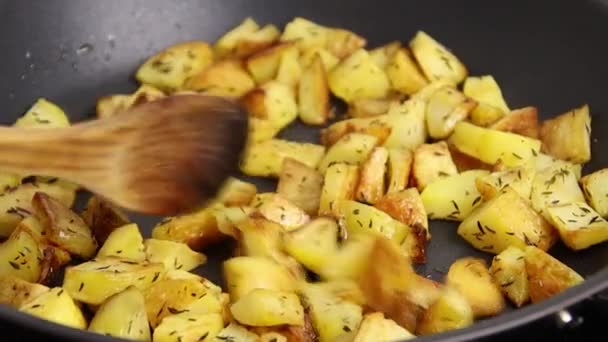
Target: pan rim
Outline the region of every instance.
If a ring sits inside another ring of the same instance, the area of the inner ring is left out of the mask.
[[[467,341],[492,336],[502,332],[516,328],[549,316],[580,302],[608,288],[608,267],[587,278],[584,282],[540,303],[532,304],[486,320],[476,322],[471,326],[461,329],[433,335],[417,337],[417,341],[425,342],[446,341],[456,342]],[[96,342],[122,341],[126,340],[94,333],[87,330],[69,327],[45,320],[17,310],[5,305],[0,305],[0,319],[21,329],[31,329],[38,333],[55,338],[60,338],[70,341],[80,341],[84,340]]]

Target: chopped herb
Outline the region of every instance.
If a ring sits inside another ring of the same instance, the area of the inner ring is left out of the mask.
[[[568,219],[568,222],[574,223],[578,222],[576,220],[572,219]]]
[[[155,272],[154,276],[152,280],[152,282],[154,282],[159,278],[160,274],[160,272]]]
[[[591,211],[588,209],[584,207],[580,207],[580,210],[586,213],[590,213]]]
[[[506,234],[512,236],[516,234],[512,232],[506,232]]]
[[[168,311],[172,314],[178,314],[186,312],[190,311],[188,309],[180,310],[175,308],[169,307],[168,306]]]
[[[355,209],[354,211],[353,209],[353,214],[356,215],[360,214],[359,213],[359,209]]]
[[[484,226],[485,230],[486,230],[491,233],[494,234],[496,234],[496,231],[490,228],[490,227],[486,225]]]
[[[456,200],[453,200],[451,201],[456,210],[459,211],[459,208],[456,202],[454,201]]]
[[[559,203],[559,201],[561,200],[557,199],[550,202],[550,203],[554,205]]]
[[[58,297],[62,295],[64,291],[63,289],[62,289],[58,291],[57,295]]]
[[[342,330],[346,332],[350,332],[352,331],[351,328],[345,325],[342,327]]]
[[[281,214],[280,216],[280,220],[283,221],[286,219],[286,215],[285,214]]]
[[[210,332],[207,332],[201,336],[198,340],[199,341],[203,341],[208,337],[209,333]]]
[[[482,246],[481,249],[484,250],[491,250],[495,247],[492,245],[485,245],[487,246]]]
[[[369,222],[368,228],[372,228],[373,222],[371,218]]]
[[[535,157],[538,156],[538,154],[535,149],[531,149],[531,151],[534,157],[535,155]]]
[[[134,261],[124,260],[119,261],[122,263],[134,265],[137,265],[138,263]]]
[[[20,269],[20,265],[12,261],[8,261],[8,262],[12,268],[16,269],[14,270],[18,270]]]
[[[598,216],[594,216],[589,222],[589,224],[592,224],[601,218]]]
[[[133,321],[131,319],[129,322],[127,333],[131,334],[129,333],[131,333]]]
[[[535,246],[537,245],[533,243],[528,237],[525,233],[523,233],[524,241],[526,244],[527,245],[531,246]]]
[[[501,287],[507,287],[515,283],[515,280],[510,280],[512,281],[509,281],[505,283],[500,284]]]
[[[170,332],[169,335],[170,336],[172,336],[176,334],[177,332],[178,331],[174,330]]]
[[[512,155],[518,159],[521,159],[519,160],[523,159],[523,158],[514,152],[512,152]]]
[[[41,307],[41,304],[36,304],[34,305],[33,305],[29,308],[33,309]]]
[[[116,254],[121,254],[122,252],[122,250],[118,250],[117,249]]]
[[[554,192],[550,191],[545,191],[540,193],[542,194],[540,195],[550,195]]]
[[[436,156],[443,156],[443,153],[439,152],[440,151],[435,151],[433,154]]]
[[[477,221],[477,226],[479,231],[483,236],[485,233],[485,232],[480,221]]]
[[[359,220],[356,221],[359,226],[362,227],[363,227],[363,225],[361,221]]]
[[[439,170],[438,175],[442,177],[446,177],[450,175],[449,174],[443,171],[440,171]]]
[[[83,287],[84,289],[84,284],[85,283],[81,282],[79,287],[78,292],[82,291]]]
[[[195,318],[189,318],[186,320],[193,322],[197,321],[196,320]]]
[[[479,197],[476,197],[472,203],[473,207],[474,206],[481,200],[481,196],[477,196]]]

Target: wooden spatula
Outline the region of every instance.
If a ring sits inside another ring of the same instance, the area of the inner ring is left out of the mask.
[[[0,170],[19,174],[57,177],[71,181],[126,209],[146,214],[161,215],[174,215],[192,210],[214,196],[225,179],[237,168],[241,152],[245,146],[248,124],[247,115],[236,102],[217,97],[197,95],[178,95],[143,104],[112,117],[80,123],[67,128],[37,129],[0,127]]]

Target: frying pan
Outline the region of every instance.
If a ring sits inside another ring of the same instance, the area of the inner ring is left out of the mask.
[[[295,16],[301,16],[326,25],[348,28],[368,39],[368,46],[376,46],[396,39],[406,42],[421,28],[449,47],[468,67],[472,75],[491,74],[497,79],[510,106],[516,108],[531,105],[538,106],[542,118],[559,114],[583,103],[590,105],[593,120],[592,147],[593,159],[584,169],[587,173],[608,165],[608,153],[601,149],[608,132],[608,97],[605,92],[608,54],[608,2],[599,0],[543,1],[424,1],[352,0],[348,1],[214,0],[88,0],[18,1],[0,0],[0,102],[3,114],[0,123],[10,124],[38,97],[46,97],[62,106],[74,122],[92,117],[96,99],[107,94],[133,91],[137,87],[132,76],[137,66],[147,57],[165,47],[183,40],[198,39],[213,41],[248,15],[260,22],[283,25]],[[560,244],[552,248],[551,253],[587,278],[585,283],[543,302],[481,321],[466,329],[420,339],[420,341],[465,341],[503,332],[552,314],[608,287],[608,243],[577,253],[570,252]],[[490,255],[475,251],[457,236],[455,223],[431,222],[433,238],[427,248],[428,262],[417,271],[439,281],[451,263],[459,257],[476,256],[489,260]],[[1,306],[0,320],[23,330],[39,332],[47,339],[107,341],[112,339],[55,325]],[[222,245],[206,251],[211,260],[199,273],[219,283],[220,261],[230,255],[230,246]],[[317,131],[295,124],[281,136],[304,141],[318,141]],[[147,235],[157,218],[131,215]],[[273,190],[273,181],[255,179],[260,191]]]

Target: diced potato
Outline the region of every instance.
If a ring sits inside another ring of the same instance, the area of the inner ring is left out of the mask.
[[[410,227],[401,222],[394,219],[389,215],[380,210],[368,205],[363,204],[352,200],[343,200],[338,203],[341,215],[344,219],[349,236],[354,234],[369,233],[377,234],[385,237],[393,241],[397,244],[401,244],[406,236],[410,233]]]
[[[363,270],[358,281],[366,299],[367,305],[373,310],[381,312],[409,331],[415,331],[417,322],[423,310],[429,307],[439,296],[439,288],[430,280],[417,275],[407,257],[402,254],[396,245],[383,237],[375,238],[370,254],[363,262]]]
[[[168,240],[187,244],[191,249],[196,251],[223,240],[226,236],[219,231],[215,217],[212,210],[204,208],[191,213],[179,216],[165,218],[154,227],[152,231],[151,237],[155,239],[164,240]]]
[[[244,327],[235,322],[230,322],[224,329],[219,332],[215,338],[215,342],[225,341],[252,342],[259,342],[260,337],[256,334],[248,330]]]
[[[297,295],[291,292],[279,291],[259,288],[261,289],[254,289],[242,297],[232,305],[230,309],[233,317],[237,322],[250,326],[273,326],[286,324],[295,325],[303,325],[304,311]]]
[[[37,192],[33,197],[32,204],[36,214],[45,230],[48,234],[46,236],[48,240],[70,252],[84,258],[91,258],[96,252],[98,245],[88,226],[84,223],[83,219],[58,200],[42,192]]]
[[[36,184],[32,183],[26,183],[10,189],[6,190],[0,198],[0,237],[8,237],[21,220],[26,217],[32,215],[33,212],[32,199],[37,192],[42,192],[56,199],[68,207],[71,207],[75,198],[75,191],[66,189],[59,181],[51,183],[36,182]]]
[[[29,282],[13,275],[7,275],[5,276],[0,276],[0,304],[7,305],[18,309],[39,296],[49,291],[49,287],[32,282]]]
[[[584,202],[575,202],[546,208],[550,222],[558,231],[563,242],[570,248],[574,250],[581,250],[608,240],[608,222]]]
[[[280,43],[260,51],[248,57],[245,63],[248,70],[257,84],[259,85],[269,81],[275,78],[277,74],[282,57],[287,51],[298,48],[291,42],[286,42],[284,43]]]
[[[489,75],[484,75],[479,77],[468,77],[465,81],[463,87],[463,94],[479,103],[471,114],[471,121],[475,124],[481,126],[487,126],[497,121],[511,111],[505,101],[501,90],[493,76]]]
[[[556,164],[544,169],[540,172],[537,172],[532,185],[531,196],[532,207],[538,212],[542,214],[548,219],[546,209],[557,205],[575,202],[584,202],[585,198],[574,173],[567,167]]]
[[[286,85],[277,81],[271,81],[245,95],[241,100],[249,113],[255,117],[271,121],[275,127],[281,129],[287,126],[297,118],[298,112],[294,91]]]
[[[209,95],[231,97],[240,97],[255,88],[255,83],[253,79],[245,69],[241,62],[237,60],[223,60],[215,63],[186,79],[182,87],[185,90],[190,90]]]
[[[328,290],[317,284],[305,284],[301,289],[301,294],[306,307],[308,307],[310,316],[314,327],[318,334],[319,342],[333,342],[343,334],[357,330],[362,319],[362,308],[358,305],[340,298],[334,295]]]
[[[376,137],[378,139],[378,143],[381,144],[388,138],[392,131],[387,115],[380,115],[376,117],[362,118],[356,118],[337,121],[328,127],[321,130],[321,143],[328,147],[333,145],[342,138],[350,133],[355,133],[364,134]]]
[[[467,69],[462,63],[450,50],[426,33],[419,30],[409,44],[413,54],[425,75],[431,81],[445,80],[450,82],[455,85],[461,82],[467,77],[468,73]]]
[[[14,126],[17,127],[34,127],[57,128],[61,128],[70,126],[69,118],[61,108],[52,102],[45,98],[38,98],[34,104],[30,107],[26,113],[15,121]]]
[[[443,178],[458,174],[458,171],[452,159],[446,141],[441,141],[436,143],[420,145],[414,152],[414,159],[412,169],[412,177],[419,191],[421,191],[428,185]]]
[[[315,168],[319,165],[325,154],[325,148],[320,145],[308,143],[299,143],[281,139],[271,139],[250,145],[247,150],[240,166],[242,172],[250,176],[271,177],[278,177],[281,171],[284,159],[288,157],[296,160],[310,167]]]
[[[215,198],[216,202],[228,207],[248,205],[255,196],[257,192],[257,188],[255,184],[230,176],[224,183]]]
[[[533,162],[536,169],[537,173],[542,173],[548,170],[561,168],[565,168],[574,174],[577,180],[581,180],[582,170],[582,164],[575,164],[559,159],[553,157],[544,153],[538,153],[538,155],[534,158]]]
[[[364,316],[353,342],[366,342],[383,341],[388,342],[397,340],[402,341],[411,339],[416,337],[414,335],[390,319],[385,318],[382,312],[374,312]]]
[[[348,236],[347,238],[333,255],[326,255],[330,261],[321,268],[318,273],[323,280],[358,280],[365,270],[367,266],[368,259],[376,237],[374,234],[356,234],[358,235]]]
[[[90,261],[66,268],[63,287],[74,299],[87,304],[98,305],[103,303],[106,299],[115,294],[124,290],[130,286],[133,286],[140,290],[143,290],[161,278],[165,272],[163,264],[144,262],[139,263],[131,261],[114,258],[104,258]]]
[[[392,148],[388,150],[388,177],[387,181],[388,185],[387,189],[387,193],[399,192],[405,190],[408,186],[413,159],[413,153],[409,149],[399,148]]]
[[[339,28],[330,28],[327,34],[326,49],[335,56],[341,59],[345,58],[366,46],[366,39],[351,31]]]
[[[456,126],[449,140],[457,149],[466,154],[489,164],[494,164],[500,160],[503,163],[508,167],[513,167],[521,165],[525,163],[531,158],[537,155],[540,150],[541,141],[516,134],[479,127],[467,122],[460,121]]]
[[[542,147],[543,151],[557,158],[579,164],[584,163],[590,160],[591,156],[590,138],[591,132],[591,117],[589,113],[589,106],[585,104],[568,112],[543,122],[540,128],[540,137],[542,141]]]
[[[324,182],[320,198],[319,215],[338,215],[338,201],[345,199],[354,199],[358,182],[359,182],[359,167],[355,165],[351,165],[343,162],[338,162],[330,165],[325,172]]]
[[[191,279],[163,279],[155,283],[143,292],[145,301],[145,309],[147,313],[147,318],[153,328],[157,327],[165,317],[184,312],[195,314],[223,313],[224,307],[224,303],[222,298],[221,289],[217,288],[212,284],[205,280]]]
[[[506,187],[499,195],[477,207],[458,227],[458,234],[476,248],[486,252],[498,254],[511,245],[519,248],[523,248],[528,245],[534,245],[543,250],[547,250],[557,241],[557,235],[549,223],[540,215],[533,210],[525,199],[521,198],[512,188]]]
[[[304,123],[312,125],[324,125],[330,116],[330,101],[329,86],[327,80],[327,74],[320,55],[316,55],[309,66],[303,70],[298,89],[298,99],[299,117]]]
[[[476,187],[476,178],[487,176],[490,172],[483,170],[469,170],[461,173],[442,178],[428,185],[421,193],[421,198],[426,212],[431,219],[439,219],[461,221],[465,219],[481,202],[481,196]]]
[[[301,209],[309,215],[314,215],[318,212],[323,182],[323,175],[316,170],[294,159],[288,157],[284,159],[282,168],[277,185],[277,194],[286,199]]]
[[[151,341],[150,329],[146,313],[144,299],[142,293],[137,289],[132,287],[111,297],[100,306],[90,323],[88,330],[97,333],[125,339],[140,341]]]
[[[401,42],[395,40],[373,49],[369,51],[370,56],[372,59],[380,68],[385,69],[393,59],[395,54],[402,48]]]
[[[294,41],[301,49],[305,49],[317,47],[325,47],[327,42],[328,28],[301,17],[296,17],[288,23],[287,23],[281,36],[280,40],[284,42]]]
[[[231,301],[235,302],[252,290],[258,288],[263,288],[272,290],[293,292],[296,288],[296,282],[294,277],[285,267],[266,257],[241,256],[228,259],[223,264],[223,270],[224,278],[226,282]]]
[[[240,24],[224,34],[224,35],[217,40],[214,46],[214,51],[218,57],[222,57],[234,53],[238,44],[242,40],[246,37],[250,36],[254,34],[259,30],[259,25],[250,17],[246,17]]]
[[[599,170],[587,175],[580,179],[580,182],[586,198],[588,202],[599,215],[605,218],[608,217],[608,168]]]
[[[303,70],[299,62],[300,51],[296,48],[292,49],[289,49],[283,53],[278,68],[276,78],[277,81],[289,86],[290,87],[295,90],[299,82],[302,75]]]
[[[236,45],[233,51],[236,57],[245,57],[264,49],[270,46],[277,41],[281,33],[275,25],[269,24],[257,30],[257,31],[243,34],[237,41]]]
[[[120,208],[109,202],[97,196],[91,196],[88,201],[85,209],[81,215],[85,223],[91,230],[98,244],[103,244],[114,229],[127,225],[130,222],[128,217]]]
[[[538,138],[539,134],[538,111],[536,107],[529,106],[513,110],[491,125],[490,128],[501,131],[510,132],[536,139]]]
[[[409,95],[414,94],[428,84],[428,82],[410,55],[409,51],[402,49],[398,49],[393,55],[385,69],[388,77],[391,83],[392,88],[399,92]]]
[[[388,148],[406,148],[414,151],[417,147],[425,142],[427,137],[427,131],[425,119],[426,102],[417,98],[412,98],[400,104],[398,103],[393,103],[387,115],[387,119],[388,123],[391,128],[391,132],[382,145]]]
[[[453,161],[457,168],[459,172],[470,170],[474,170],[479,169],[493,171],[494,169],[494,165],[491,165],[477,159],[461,152],[455,146],[448,143],[448,147]]]
[[[361,170],[359,184],[357,188],[356,195],[357,200],[372,204],[378,201],[384,194],[386,186],[385,185],[385,175],[387,171],[387,165],[389,154],[388,150],[382,146],[373,148],[368,158],[361,166]]]
[[[419,100],[427,103],[431,96],[438,90],[442,88],[447,86],[454,87],[454,83],[446,79],[442,79],[438,80],[429,80],[429,83],[424,87],[410,97],[411,98]]]
[[[256,206],[259,213],[264,217],[269,220],[277,223],[284,227],[288,231],[296,229],[309,222],[311,217],[301,209],[280,195],[275,193],[271,197],[264,201],[260,206]]]
[[[284,247],[287,253],[293,257],[308,269],[318,274],[326,265],[331,262],[331,258],[338,248],[338,227],[335,220],[323,217],[318,217],[306,225],[288,234],[284,238]]]
[[[305,68],[310,66],[313,62],[316,56],[320,57],[323,64],[324,69],[327,73],[333,69],[340,61],[337,57],[325,49],[321,47],[315,47],[304,50],[300,56],[300,65]]]
[[[347,102],[351,102],[356,99],[378,98],[382,98],[386,96],[390,88],[390,83],[388,78],[384,71],[378,67],[370,57],[366,50],[359,49],[343,60],[335,67],[330,72],[328,76],[329,86],[333,94]]]
[[[226,235],[237,239],[237,230],[236,226],[241,222],[249,218],[249,216],[255,212],[254,208],[247,206],[232,207],[228,207],[221,205],[216,205],[211,208],[212,214],[217,222],[218,231]]]
[[[389,193],[380,199],[375,205],[375,207],[385,212],[395,219],[411,227],[414,231],[417,229],[422,229],[426,240],[431,240],[431,233],[429,232],[427,214],[420,194],[416,188],[409,188],[409,189],[397,192]]]
[[[486,264],[484,260],[470,257],[466,257],[457,260],[451,265],[446,276],[446,285],[455,289],[463,295],[469,303],[475,317],[479,317],[494,316],[501,312],[505,307],[504,299],[498,287],[493,281]]]
[[[365,161],[369,156],[371,152],[378,143],[378,139],[374,136],[358,133],[349,133],[344,136],[328,149],[325,155],[318,165],[318,170],[323,174],[331,164],[342,162],[358,165]]]
[[[154,331],[153,336],[153,341],[158,342],[207,342],[216,341],[215,338],[224,326],[224,322],[222,316],[216,313],[202,315],[198,314],[184,313],[166,317]]]
[[[390,100],[386,99],[361,99],[355,100],[349,104],[347,115],[353,118],[363,118],[377,116],[385,114],[388,112],[391,102]]]
[[[349,279],[342,279],[338,280],[334,280],[317,282],[314,285],[322,287],[327,290],[328,290],[334,295],[344,300],[349,301],[362,306],[366,305],[365,297],[358,284],[356,281]]]
[[[141,104],[162,98],[166,96],[164,92],[148,84],[142,84],[133,94],[117,94],[100,97],[96,105],[96,114],[98,118],[104,118],[113,116],[119,114],[128,109]]]
[[[536,170],[528,165],[522,165],[524,166],[517,167],[503,171],[499,171],[477,178],[475,182],[477,189],[485,201],[493,198],[500,193],[501,190],[508,186],[512,188],[516,192],[524,199],[530,199],[532,184],[536,174]]]
[[[422,316],[421,321],[418,325],[417,333],[421,335],[431,335],[458,329],[464,328],[473,324],[474,320],[473,311],[465,297],[456,290],[446,286],[442,290],[440,297],[426,310]]]
[[[21,311],[37,317],[43,319],[59,324],[79,329],[86,329],[87,325],[86,320],[77,304],[69,294],[65,290],[60,287],[55,287],[30,301],[20,308]]]
[[[551,297],[560,293],[571,287],[575,286],[583,282],[584,278],[575,271],[552,256],[538,248],[528,245],[525,249],[524,261],[525,260],[529,284],[529,292],[532,303],[536,303]]]
[[[249,119],[248,135],[247,138],[249,143],[255,143],[271,139],[277,135],[281,130],[281,128],[277,126],[271,121],[266,119],[262,119],[250,116]]]
[[[149,58],[140,66],[135,75],[136,79],[141,83],[151,85],[166,91],[173,91],[181,87],[185,80],[197,74],[203,70],[213,62],[213,52],[210,46],[206,42],[200,41],[185,41],[162,50],[157,54]]]
[[[0,276],[14,276],[29,282],[36,282],[39,280],[41,273],[40,261],[42,257],[38,244],[36,240],[29,231],[18,229],[8,239],[0,244]]]
[[[495,283],[499,286],[502,293],[512,302],[518,307],[520,307],[529,301],[528,279],[524,257],[524,251],[516,247],[510,246],[494,257],[491,264],[490,271]]]
[[[431,95],[428,101],[426,112],[426,122],[429,134],[432,138],[439,139],[447,138],[453,131],[457,123],[466,119],[471,111],[477,106],[477,102],[465,96],[455,88],[451,86],[441,87]]]
[[[168,271],[169,270],[174,269],[188,271],[192,270],[201,265],[205,264],[207,259],[204,254],[196,252],[189,248],[187,244],[167,240],[151,239],[146,239],[144,243],[145,247],[145,257],[149,262],[156,263],[162,263]]]
[[[146,254],[144,250],[143,238],[136,223],[132,223],[116,229],[109,235],[106,241],[97,253],[97,257],[107,257],[112,256],[137,261],[144,261],[146,258]]]

